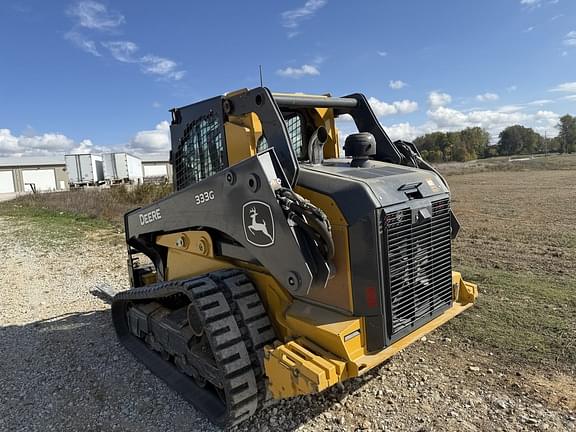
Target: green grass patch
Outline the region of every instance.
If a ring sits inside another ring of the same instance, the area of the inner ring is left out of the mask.
[[[87,233],[99,230],[106,230],[113,234],[114,227],[110,222],[100,219],[63,211],[56,211],[52,209],[22,205],[10,201],[0,203],[0,216],[4,219],[3,223],[9,223],[11,227],[11,233],[26,243],[38,243],[48,247],[54,247],[66,245],[73,241],[77,241],[85,237]]]
[[[572,277],[549,275],[544,276],[527,273],[510,272],[503,270],[483,269],[461,266],[457,270],[461,271],[465,279],[478,284],[480,293],[477,304],[458,319],[452,321],[442,330],[445,335],[453,334],[470,341],[474,346],[503,357],[509,361],[525,364],[530,363],[542,367],[559,368],[576,372],[576,279]]]

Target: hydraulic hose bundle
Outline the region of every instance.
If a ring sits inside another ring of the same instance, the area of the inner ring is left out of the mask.
[[[325,213],[320,209],[301,196],[289,189],[285,188],[279,188],[276,193],[280,204],[287,215],[287,219],[305,231],[318,245],[321,253],[325,260],[329,262],[334,257],[334,243],[332,237],[330,223]]]

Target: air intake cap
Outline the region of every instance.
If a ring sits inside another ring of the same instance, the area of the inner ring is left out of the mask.
[[[351,167],[366,167],[370,166],[369,157],[376,154],[376,141],[373,135],[367,132],[361,132],[359,133],[351,134],[346,138],[344,147],[345,155],[353,158],[351,162]]]

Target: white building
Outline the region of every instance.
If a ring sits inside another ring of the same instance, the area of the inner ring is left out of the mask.
[[[0,200],[8,199],[23,193],[35,191],[40,192],[67,190],[69,186],[69,174],[66,167],[64,156],[40,157],[27,156],[25,157],[0,157]],[[169,153],[157,154],[141,155],[144,181],[157,182],[172,182],[172,166],[169,161]]]
[[[39,192],[64,190],[68,189],[68,178],[65,163],[63,157],[2,157],[0,160],[0,194],[10,194],[15,195],[26,192],[30,192],[34,190]]]
[[[170,183],[172,183],[172,166],[170,163],[168,153],[162,153],[160,154],[156,154],[138,155],[142,161],[144,176],[144,181],[151,181],[164,179]]]

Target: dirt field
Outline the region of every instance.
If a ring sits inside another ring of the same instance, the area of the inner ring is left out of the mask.
[[[453,193],[453,205],[463,227],[455,246],[455,267],[480,285],[481,296],[477,306],[411,347],[363,379],[352,381],[313,398],[295,398],[261,412],[252,422],[237,429],[244,431],[388,430],[393,431],[504,431],[521,430],[576,431],[576,170],[487,172],[449,177]],[[116,342],[106,304],[88,294],[88,288],[101,281],[126,287],[123,240],[121,234],[98,222],[57,213],[5,209],[0,217],[0,283],[3,291],[0,312],[0,429],[4,431],[79,431],[212,431],[216,429],[138,363]]]
[[[468,334],[483,347],[488,346],[515,361],[529,361],[546,369],[560,368],[576,372],[576,235],[576,171],[538,171],[483,173],[449,177],[453,192],[453,206],[463,226],[462,232],[455,243],[455,266],[461,268],[466,275],[480,284],[482,295],[478,305],[470,314],[474,318],[466,321],[462,334]]]

